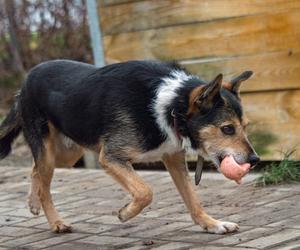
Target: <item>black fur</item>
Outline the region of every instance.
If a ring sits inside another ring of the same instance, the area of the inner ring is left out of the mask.
[[[21,131],[21,119],[19,109],[19,101],[17,96],[16,101],[8,114],[4,120],[0,127],[0,159],[2,159],[6,157],[11,151],[11,145],[16,137],[18,136]]]
[[[1,126],[0,149],[0,157],[4,158],[10,151],[12,142],[22,129],[35,159],[38,157],[43,147],[43,140],[49,133],[48,122],[52,123],[59,131],[80,145],[87,147],[95,146],[100,139],[114,142],[115,150],[134,142],[141,147],[144,152],[157,148],[167,139],[158,126],[153,109],[153,104],[158,90],[164,78],[171,77],[171,72],[179,70],[184,72],[191,77],[177,91],[177,96],[164,111],[169,126],[174,127],[174,119],[171,115],[172,110],[176,116],[179,131],[182,136],[190,138],[193,149],[198,148],[201,142],[197,135],[199,128],[227,119],[232,110],[240,117],[242,116],[241,109],[238,99],[230,91],[222,90],[222,98],[219,94],[212,109],[200,113],[191,118],[186,117],[189,95],[193,88],[207,83],[197,77],[190,75],[175,63],[167,63],[152,61],[132,61],[110,65],[100,68],[88,64],[65,60],[56,60],[43,63],[33,68],[29,73],[27,79],[23,85],[18,100]],[[225,107],[223,97],[232,107]],[[125,135],[132,133],[131,137]]]
[[[42,146],[42,140],[47,134],[47,120],[51,121],[61,132],[72,139],[77,143],[84,146],[88,146],[96,144],[101,136],[122,128],[122,122],[114,123],[117,119],[116,115],[121,110],[129,113],[137,129],[143,136],[139,142],[145,151],[158,147],[165,139],[155,122],[155,118],[150,111],[154,96],[162,77],[168,76],[171,71],[178,68],[178,65],[147,61],[134,61],[106,66],[100,69],[87,64],[65,60],[56,60],[41,64],[32,69],[21,91],[21,106],[25,137],[32,149],[33,155],[37,156]]]

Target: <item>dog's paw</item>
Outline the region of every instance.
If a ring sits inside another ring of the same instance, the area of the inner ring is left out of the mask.
[[[118,212],[118,217],[120,221],[124,223],[125,222],[131,218],[128,216],[127,206],[130,204],[126,204],[125,206],[121,208]]]
[[[238,224],[230,222],[216,221],[216,223],[212,226],[206,228],[205,230],[210,233],[220,234],[224,234],[234,232],[238,230],[239,228]]]
[[[41,207],[41,204],[39,198],[32,195],[31,194],[28,198],[28,204],[30,211],[33,215],[39,215]]]
[[[56,233],[71,233],[72,231],[72,227],[69,225],[60,220],[59,220],[55,222],[54,223],[51,227],[52,227],[52,231]]]

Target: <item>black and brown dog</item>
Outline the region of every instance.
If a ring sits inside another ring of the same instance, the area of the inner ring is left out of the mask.
[[[31,150],[34,160],[31,189],[29,196],[29,206],[32,214],[39,214],[41,206],[53,231],[58,232],[70,231],[71,227],[64,222],[54,207],[50,192],[50,185],[55,166],[73,166],[83,154],[84,148],[98,152],[100,165],[133,196],[133,200],[119,211],[119,219],[124,222],[134,217],[152,201],[152,190],[133,170],[132,163],[141,162],[150,162],[162,160],[170,173],[194,221],[210,233],[223,233],[232,232],[238,229],[238,224],[215,220],[205,213],[196,194],[184,162],[185,152],[191,152],[211,160],[218,168],[225,156],[232,155],[238,164],[249,163],[253,166],[259,159],[249,142],[245,133],[247,122],[243,114],[239,96],[239,87],[241,82],[249,78],[253,72],[248,71],[222,86],[222,74],[218,75],[214,80],[208,83],[189,73],[175,64],[152,61],[132,61],[109,65],[102,68],[97,68],[91,65],[67,60],[55,60],[39,64],[30,71],[12,108],[0,127],[0,159],[10,154],[12,141],[22,131]]]

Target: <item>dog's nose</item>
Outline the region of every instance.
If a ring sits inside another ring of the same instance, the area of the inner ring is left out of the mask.
[[[260,158],[255,154],[251,154],[249,158],[249,162],[251,165],[251,167],[255,167],[260,161]]]

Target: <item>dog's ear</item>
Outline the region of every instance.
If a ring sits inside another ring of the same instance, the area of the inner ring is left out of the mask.
[[[229,90],[233,93],[237,95],[238,97],[239,93],[239,89],[241,85],[242,82],[250,78],[253,74],[253,72],[251,71],[246,71],[244,72],[235,78],[233,79],[229,82],[223,83],[223,87]]]
[[[205,85],[202,85],[197,87],[192,90],[189,96],[189,107],[188,114],[194,113],[204,107],[206,108],[204,109],[209,109],[213,104],[215,99],[220,96],[220,90],[222,86],[222,82],[223,76],[222,74],[219,74],[214,80],[209,83]]]

